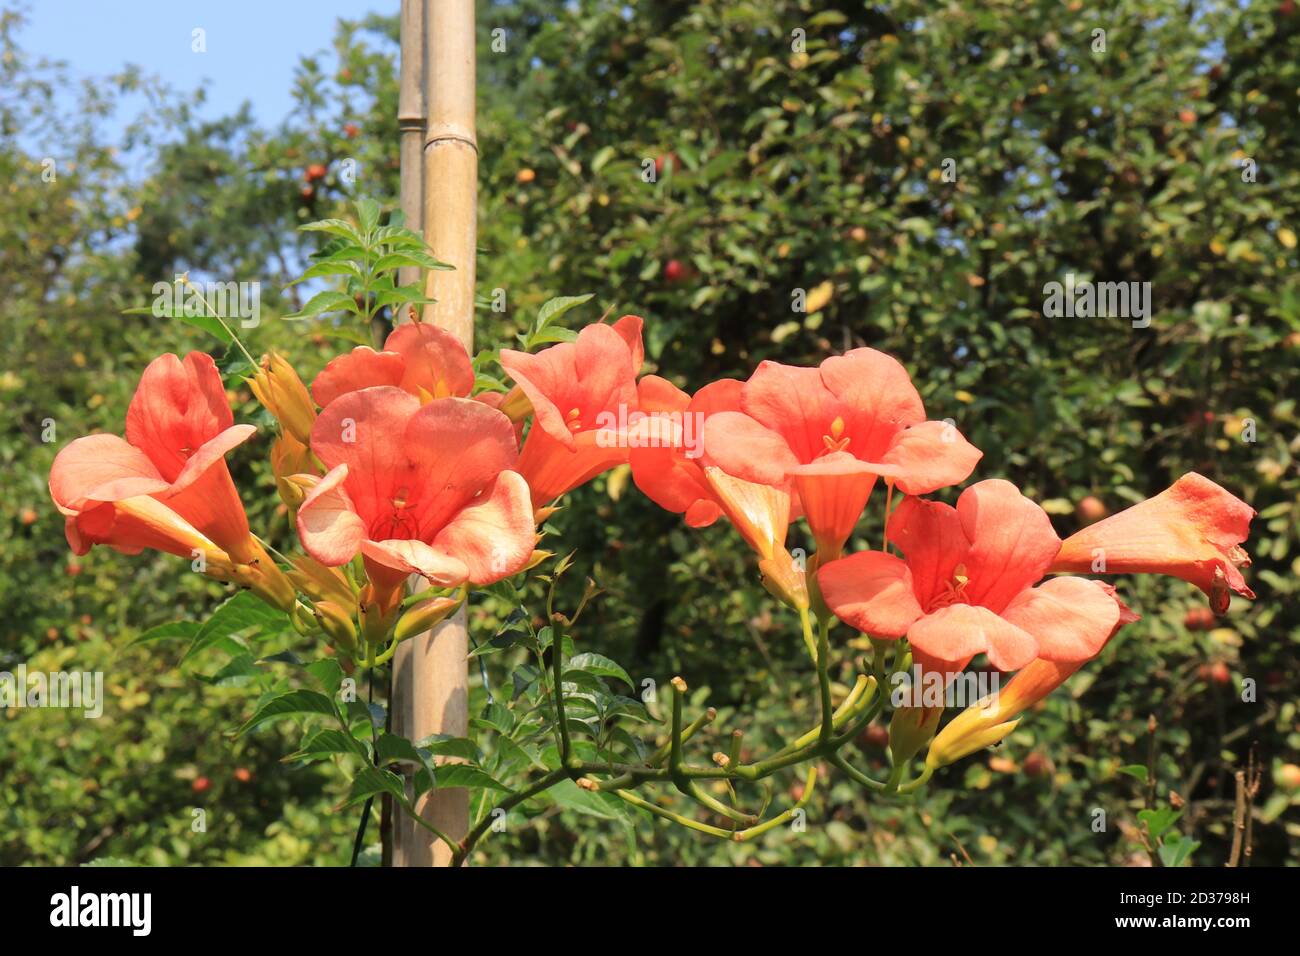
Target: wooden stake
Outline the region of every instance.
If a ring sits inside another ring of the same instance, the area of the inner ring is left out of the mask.
[[[473,355],[477,180],[476,105],[476,46],[474,0],[424,0],[426,129],[424,149],[423,227],[425,240],[434,256],[454,266],[454,270],[429,272],[425,294],[438,302],[425,308],[423,319],[455,333]],[[426,635],[413,639],[402,671],[411,688],[405,709],[409,721],[402,724],[415,741],[434,733],[465,737],[468,731],[468,641],[464,611]],[[449,837],[460,840],[468,833],[468,791],[459,788],[430,791],[417,806],[423,816]],[[395,864],[448,866],[451,856],[449,849],[419,826],[406,828]]]
[[[423,220],[423,155],[426,132],[426,117],[424,99],[425,67],[424,0],[401,0],[398,124],[400,133],[400,206],[408,228],[419,231]],[[399,646],[393,660],[390,702],[393,733],[417,741],[415,703],[416,696],[415,671],[412,661],[413,644],[409,642]],[[405,813],[398,813],[393,821],[392,842],[392,862],[397,865],[415,865],[416,844],[424,845],[418,855],[427,864],[431,858],[427,832],[413,823]],[[420,269],[408,268],[399,271],[399,281],[403,286],[418,281]],[[413,587],[420,587],[424,580],[413,575]],[[408,796],[414,797],[409,777],[407,781]],[[410,316],[395,316],[396,322],[408,321]]]

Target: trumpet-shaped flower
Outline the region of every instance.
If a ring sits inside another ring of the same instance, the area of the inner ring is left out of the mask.
[[[519,470],[528,482],[534,506],[539,508],[607,470],[628,460],[627,420],[637,408],[636,375],[643,361],[642,319],[629,314],[612,325],[596,323],[581,329],[575,341],[557,344],[534,354],[502,349],[500,363],[521,389],[533,409],[534,420],[519,459]]]
[[[1184,475],[1165,491],[1071,535],[1064,541],[1049,570],[1103,573],[1147,572],[1172,575],[1193,584],[1206,593],[1216,614],[1227,610],[1232,592],[1252,599],[1254,595],[1238,569],[1251,563],[1241,544],[1247,538],[1255,510],[1211,480],[1194,472]]]
[[[711,464],[703,449],[702,425],[714,412],[739,410],[742,382],[726,379],[711,383],[690,396],[663,378],[647,374],[638,384],[638,400],[640,411],[662,427],[637,433],[631,444],[629,459],[634,482],[647,497],[666,510],[683,514],[688,527],[707,527],[722,514],[722,506],[706,475],[706,468]]]
[[[956,507],[909,497],[889,518],[887,537],[906,555],[904,560],[883,552],[861,552],[820,567],[817,578],[826,603],[841,620],[876,637],[895,639],[906,636],[918,657],[949,670],[961,670],[977,653],[984,653],[999,670],[1015,670],[1037,657],[1066,663],[1083,661],[1097,654],[1116,626],[1122,612],[1112,590],[1097,581],[1063,576],[1035,586],[1050,567],[1061,544],[1045,512],[1007,481],[985,480],[964,490]]]
[[[205,353],[191,352],[183,361],[171,354],[160,356],[147,366],[128,408],[125,439],[105,433],[79,438],[60,451],[51,468],[50,489],[53,500],[67,519],[68,542],[81,554],[94,543],[118,546],[117,535],[138,530],[126,519],[119,528],[112,515],[118,502],[142,495],[157,499],[189,525],[240,562],[259,556],[250,536],[246,517],[223,456],[256,433],[252,425],[235,425],[215,363]],[[125,549],[138,549],[132,539],[122,538]]]
[[[924,494],[966,479],[982,454],[948,423],[926,421],[924,406],[905,369],[894,358],[867,347],[826,359],[816,370],[763,362],[743,386],[740,411],[712,415],[705,427],[705,449],[712,459],[728,473],[749,481],[778,485],[792,478],[820,551],[830,556],[838,555],[859,517],[877,477],[882,477],[909,495]]]
[[[970,706],[944,727],[931,744],[927,757],[927,764],[933,767],[943,766],[1003,739],[1016,725],[1021,713],[1049,695],[1081,667],[1085,661],[1057,661],[1037,658],[1018,671],[1009,683],[989,696]],[[1107,639],[1124,624],[1138,620],[1138,616],[1120,601],[1111,586],[1102,584],[1102,588],[1113,597],[1119,610],[1119,616]]]
[[[363,345],[330,361],[312,383],[312,396],[322,408],[343,394],[370,387],[383,386],[397,387],[426,403],[436,398],[469,396],[474,384],[474,373],[470,359],[463,345],[452,333],[431,324],[413,322],[400,325],[387,337],[382,352]]]
[[[490,584],[524,569],[532,553],[535,536],[527,485],[515,470],[517,447],[511,423],[504,415],[479,402],[458,398],[436,399],[424,405],[416,397],[396,387],[380,386],[349,392],[331,401],[316,420],[310,444],[329,472],[311,486],[297,513],[297,526],[305,551],[324,566],[337,567],[362,554],[373,586],[372,597],[386,612],[408,574],[419,573],[438,586]]]

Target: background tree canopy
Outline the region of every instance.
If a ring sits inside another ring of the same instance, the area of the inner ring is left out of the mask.
[[[611,309],[647,317],[647,366],[689,390],[720,376],[746,377],[763,358],[812,365],[831,352],[866,344],[901,358],[936,418],[949,418],[985,452],[979,476],[1009,478],[1046,506],[1063,536],[1078,527],[1077,502],[1093,495],[1112,511],[1158,492],[1189,469],[1212,478],[1257,508],[1248,576],[1258,595],[1209,628],[1188,628],[1204,597],[1174,579],[1120,580],[1120,593],[1144,614],[996,751],[955,765],[915,803],[872,800],[839,776],[813,800],[806,833],[774,832],[756,845],[732,845],[586,807],[536,816],[483,844],[490,862],[691,863],[1121,863],[1144,858],[1135,830],[1148,788],[1125,768],[1149,762],[1148,718],[1156,719],[1155,803],[1176,792],[1196,864],[1221,865],[1231,838],[1232,777],[1253,745],[1266,770],[1255,834],[1257,863],[1293,862],[1300,829],[1292,765],[1298,746],[1300,515],[1300,277],[1300,14],[1293,3],[1019,2],[866,5],[848,0],[480,2],[480,349],[508,346],[550,296],[594,292],[582,322]],[[295,227],[367,196],[396,205],[396,15],[339,23],[334,48],[300,62],[296,113],[278,128],[260,128],[246,112],[211,122],[136,70],[85,88],[23,52],[20,18],[0,18],[0,272],[7,338],[0,393],[11,426],[0,442],[6,478],[0,514],[0,667],[104,669],[109,702],[98,722],[47,710],[0,712],[0,862],[346,862],[353,821],[329,811],[343,796],[339,779],[279,764],[278,730],[224,740],[253,704],[238,678],[203,680],[166,650],[129,644],[150,626],[209,608],[221,592],[170,557],[127,560],[104,549],[73,559],[44,485],[56,449],[89,430],[117,431],[139,371],[154,353],[214,346],[192,327],[123,313],[176,273],[262,282],[264,320],[246,339],[257,350],[280,346],[310,375],[348,341],[327,319],[308,328],[277,319],[301,303],[286,285],[315,244]],[[753,742],[812,723],[818,708],[797,632],[758,601],[750,558],[728,527],[693,531],[640,496],[622,468],[581,490],[553,520],[582,570],[607,589],[583,621],[584,644],[661,683],[678,672],[719,708],[719,739],[739,724]],[[1151,283],[1152,319],[1046,317],[1044,285],[1066,278]],[[287,542],[291,529],[271,490],[263,440],[240,451],[238,477],[266,492],[247,501],[251,522]],[[108,142],[97,122],[122,94],[148,87],[159,105]],[[191,833],[189,811],[202,779],[205,807],[219,808],[206,834]],[[237,416],[266,425],[245,385],[230,378]],[[472,612],[475,633],[488,637],[500,622],[490,601]],[[490,685],[508,687],[509,653],[485,658]],[[870,762],[885,759],[876,733],[861,741]],[[880,539],[878,516],[859,526],[862,542]]]

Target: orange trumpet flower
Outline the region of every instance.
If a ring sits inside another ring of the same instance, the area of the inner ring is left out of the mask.
[[[418,572],[435,585],[490,584],[523,570],[533,553],[535,534],[527,485],[514,469],[518,451],[511,423],[504,415],[479,402],[458,398],[437,399],[422,405],[418,398],[396,387],[380,386],[349,392],[331,401],[322,411],[313,429],[311,447],[330,471],[311,486],[297,513],[297,529],[307,554],[327,567],[339,567],[362,553],[372,585],[368,596],[386,614],[409,574]]]
[[[904,560],[883,552],[861,552],[820,567],[817,578],[826,603],[841,620],[876,637],[895,639],[906,636],[918,657],[943,671],[960,671],[977,653],[984,653],[999,670],[1016,670],[1038,657],[1065,663],[1085,661],[1095,655],[1114,631],[1122,612],[1113,590],[1096,581],[1071,577],[1054,578],[1035,587],[1051,565],[1061,544],[1045,512],[1005,480],[984,480],[964,490],[956,507],[909,497],[889,518],[887,537],[906,555]]]
[[[468,396],[473,389],[475,379],[471,361],[459,339],[445,330],[431,324],[414,322],[400,325],[389,334],[381,352],[363,345],[330,361],[312,383],[312,397],[322,409],[341,395],[368,387],[385,386],[397,387],[425,402],[438,398]]]
[[[579,331],[576,341],[557,344],[534,354],[502,349],[500,363],[518,385],[533,408],[534,420],[519,457],[519,470],[528,483],[534,508],[540,508],[605,471],[628,460],[627,422],[637,407],[636,375],[643,361],[642,318],[628,314],[612,325],[594,323]]]
[[[1193,584],[1205,592],[1216,615],[1224,613],[1230,605],[1230,592],[1250,598],[1255,597],[1238,568],[1251,564],[1248,554],[1239,546],[1248,537],[1250,524],[1256,513],[1251,507],[1209,479],[1191,471],[1161,493],[1079,531],[1064,541],[1049,570],[1103,573],[1145,572],[1172,575]]]
[[[820,552],[837,557],[857,521],[877,477],[883,477],[909,495],[924,494],[966,479],[982,454],[948,423],[925,420],[924,406],[905,369],[894,358],[872,349],[861,348],[824,360],[817,369],[793,367],[767,361],[761,363],[742,389],[740,411],[712,415],[705,427],[705,448],[710,457],[728,473],[749,481],[777,485],[793,479]]]

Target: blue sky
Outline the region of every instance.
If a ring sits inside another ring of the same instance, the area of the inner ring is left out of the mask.
[[[19,44],[31,54],[67,61],[75,77],[94,77],[111,73],[132,62],[149,74],[159,76],[177,91],[191,91],[207,81],[208,101],[200,113],[211,118],[232,112],[245,100],[252,102],[255,117],[263,125],[273,125],[290,112],[293,70],[300,55],[329,49],[335,23],[340,17],[354,19],[375,10],[397,12],[398,0],[38,0],[20,6],[29,21],[19,35]],[[205,30],[206,53],[192,52],[192,32],[196,27]]]

